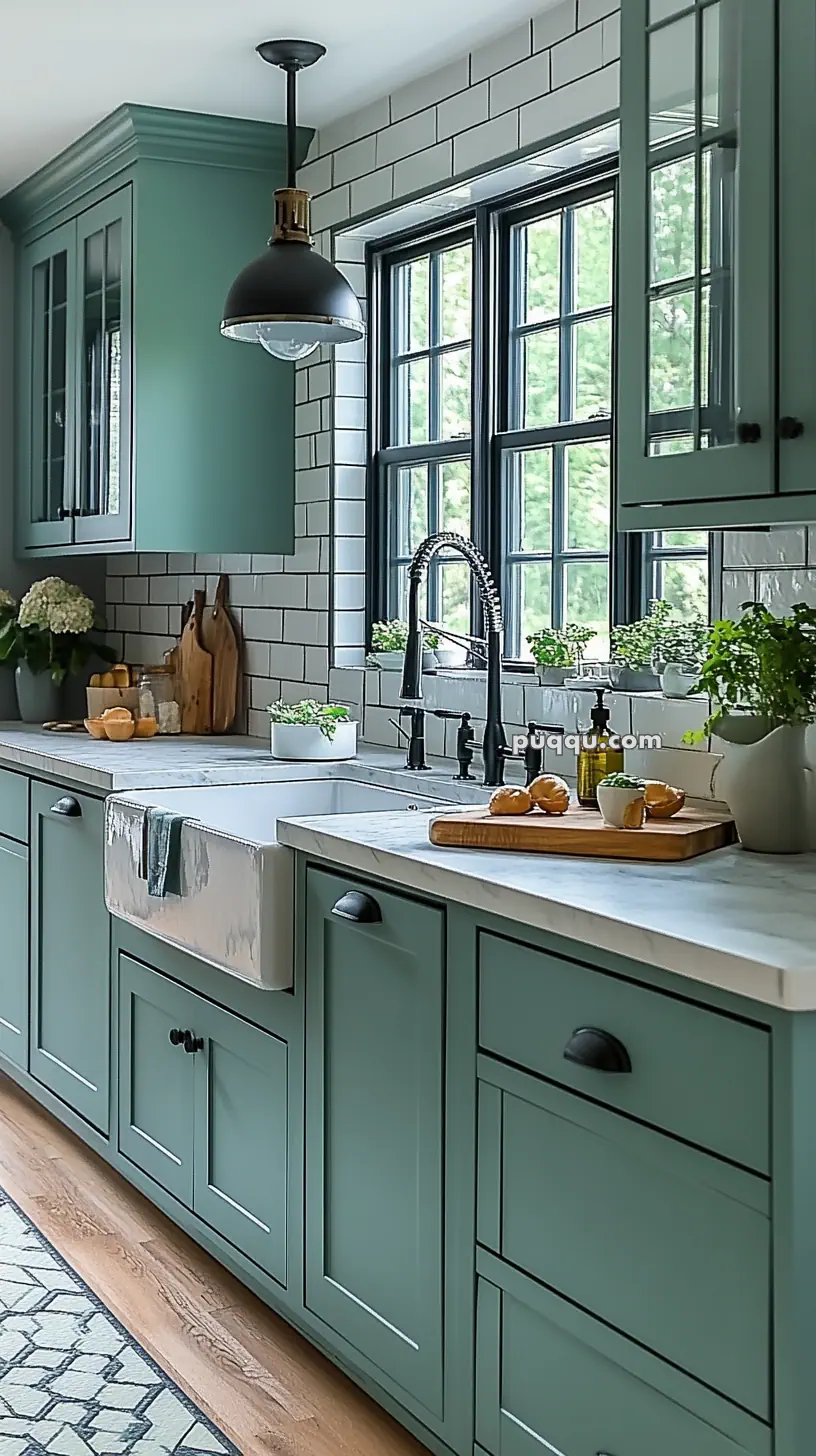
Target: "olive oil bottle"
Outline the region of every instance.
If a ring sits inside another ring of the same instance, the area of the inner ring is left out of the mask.
[[[608,774],[622,772],[624,767],[624,756],[622,748],[610,746],[610,737],[617,737],[610,725],[610,713],[604,702],[604,689],[598,689],[596,693],[597,701],[591,712],[591,725],[587,735],[593,746],[582,746],[579,754],[577,768],[577,787],[579,803],[587,807],[597,807],[597,786]]]

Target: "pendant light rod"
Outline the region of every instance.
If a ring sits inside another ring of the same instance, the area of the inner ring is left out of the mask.
[[[263,60],[285,72],[287,83],[287,188],[296,188],[296,78],[298,72],[311,66],[325,55],[326,49],[321,43],[289,39],[263,42],[255,48]]]
[[[296,187],[296,84],[297,69],[292,66],[286,66],[287,94],[287,187],[291,189]]]

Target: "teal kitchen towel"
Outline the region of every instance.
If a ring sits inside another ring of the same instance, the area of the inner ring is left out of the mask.
[[[185,817],[159,808],[149,808],[146,817],[146,872],[148,895],[161,898],[169,894],[180,895],[181,843],[181,832]]]

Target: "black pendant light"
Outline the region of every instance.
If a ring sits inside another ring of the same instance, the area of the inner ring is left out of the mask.
[[[314,250],[309,232],[309,194],[296,186],[296,72],[313,64],[325,54],[324,45],[299,39],[262,42],[256,49],[263,60],[285,71],[287,79],[287,186],[275,192],[275,230],[264,253],[247,266],[231,285],[220,330],[225,337],[262,345],[274,357],[292,362],[306,357],[320,345],[353,342],[366,334],[360,304],[351,286],[333,265]]]

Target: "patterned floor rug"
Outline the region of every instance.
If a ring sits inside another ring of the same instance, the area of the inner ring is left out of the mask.
[[[228,1441],[162,1371],[15,1204],[0,1189],[0,1456],[171,1456],[241,1456],[236,1447]]]

